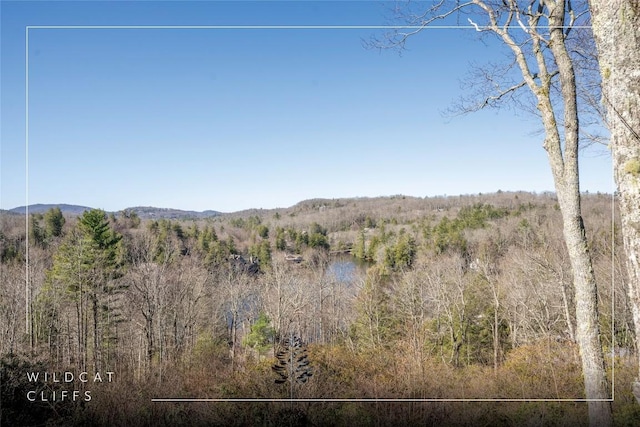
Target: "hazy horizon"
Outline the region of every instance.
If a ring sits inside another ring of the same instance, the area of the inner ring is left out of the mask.
[[[213,211],[221,213],[233,213],[248,210],[268,210],[287,209],[304,202],[316,200],[347,200],[370,199],[380,199],[400,197],[405,197],[421,199],[445,198],[474,197],[489,196],[503,193],[510,194],[523,193],[535,195],[555,194],[555,190],[534,191],[520,190],[503,190],[499,189],[494,191],[474,193],[446,194],[437,194],[421,196],[400,193],[372,196],[356,196],[358,195],[339,197],[306,197],[286,206],[279,206],[261,207],[257,206],[233,211],[223,211],[214,207],[210,207],[203,209],[192,209],[187,207],[175,206],[160,206],[136,204],[113,208],[107,208],[100,206],[92,206],[84,203],[54,202],[36,202],[28,204],[29,207],[38,206],[60,206],[62,205],[95,209],[101,209],[107,212],[119,212],[126,209],[137,208],[143,208],[164,209],[184,211],[199,212]],[[594,192],[587,190],[581,192],[586,195],[600,194],[603,195],[612,195],[611,191],[598,191]],[[28,205],[20,205],[3,209],[10,211],[26,207]]]
[[[504,61],[504,46],[491,37],[478,40],[474,29],[451,20],[452,27],[429,29],[409,40],[406,51],[366,49],[362,42],[384,35],[385,29],[351,27],[395,24],[384,2],[182,2],[177,8],[163,2],[53,2],[49,3],[15,2],[2,5],[2,155],[0,208],[47,200],[83,200],[83,204],[113,210],[120,206],[176,206],[196,212],[212,208],[223,212],[290,206],[309,197],[374,197],[379,194],[433,195],[525,190],[541,192],[554,188],[536,117],[507,108],[451,117],[443,114],[459,97],[470,94],[459,82],[468,76],[469,65]],[[613,191],[610,157],[597,147],[581,150],[581,188],[593,192]],[[25,58],[25,25],[39,24],[30,28]],[[209,27],[187,28],[195,24]],[[327,25],[321,29],[307,26]]]

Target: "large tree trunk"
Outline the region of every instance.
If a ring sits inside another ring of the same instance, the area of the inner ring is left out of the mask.
[[[640,0],[610,0],[605,2],[591,0],[590,4],[592,16],[592,26],[598,51],[598,56],[602,79],[602,88],[603,102],[607,112],[607,120],[611,135],[611,147],[615,180],[618,188],[624,247],[627,256],[628,290],[634,321],[636,340],[640,337]],[[634,396],[640,403],[640,370],[633,386]],[[636,348],[636,354],[640,361],[640,348]]]
[[[562,148],[555,120],[551,123],[547,121],[551,114],[542,114],[547,137],[545,145],[549,157],[560,207],[563,219],[563,232],[573,272],[576,307],[576,340],[580,349],[586,398],[590,400],[588,404],[590,425],[599,427],[613,425],[610,401],[610,395],[607,382],[599,326],[596,281],[581,213],[578,158],[579,136],[579,121],[577,102],[575,71],[564,40],[565,34],[563,30],[565,10],[557,3],[550,11],[549,22],[551,28],[549,46],[557,64],[561,88],[564,118],[564,156],[560,155]]]
[[[544,147],[548,155],[563,221],[563,235],[572,267],[576,307],[576,341],[580,350],[586,397],[588,401],[590,426],[612,426],[612,414],[599,330],[596,279],[593,270],[581,213],[578,163],[579,125],[575,71],[565,43],[565,20],[568,4],[561,0],[544,2],[548,12],[549,40],[545,41],[538,31],[542,13],[532,14],[529,19],[529,30],[532,37],[532,53],[539,72],[534,76],[522,48],[514,40],[504,27],[498,26],[496,16],[487,5],[479,0],[475,0],[490,16],[492,28],[512,50],[523,75],[525,82],[537,98],[537,106],[545,132]],[[560,84],[562,108],[555,109],[550,95],[553,75],[547,58],[543,52],[543,43],[549,47],[556,65]],[[556,115],[560,110],[564,114],[561,127]]]
[[[585,394],[589,402],[589,419],[592,426],[607,426],[612,424],[611,406],[607,400],[610,399],[606,378],[602,348],[600,339],[597,304],[597,289],[581,213],[578,173],[577,127],[573,138],[570,134],[574,131],[569,130],[565,134],[566,147],[574,144],[574,149],[568,148],[562,157],[560,138],[558,133],[552,129],[554,120],[543,120],[547,129],[547,137],[545,147],[548,153],[563,221],[563,234],[572,269],[576,306],[576,341],[580,350],[585,388]],[[544,103],[540,105],[544,108]]]
[[[574,189],[561,189],[556,185],[559,202],[563,207],[562,212],[564,227],[564,237],[568,250],[574,277],[576,309],[576,338],[580,351],[585,389],[585,394],[589,402],[589,419],[592,426],[603,426],[612,425],[611,405],[608,401],[611,397],[607,383],[599,328],[596,283],[587,244],[584,227],[580,211],[579,199],[576,200]]]

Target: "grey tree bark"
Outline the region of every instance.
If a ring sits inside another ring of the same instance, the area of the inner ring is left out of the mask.
[[[402,47],[407,39],[435,21],[444,19],[458,12],[466,12],[470,24],[478,31],[496,35],[511,50],[516,65],[523,77],[522,82],[494,92],[482,102],[464,109],[468,112],[497,104],[526,86],[533,96],[545,135],[543,146],[548,156],[563,221],[563,234],[572,269],[576,307],[576,341],[580,349],[585,391],[588,404],[590,425],[599,427],[612,425],[611,405],[600,336],[596,282],[581,212],[578,151],[579,145],[579,119],[576,74],[572,57],[567,49],[567,40],[579,16],[585,12],[586,4],[582,3],[582,10],[568,0],[535,0],[524,2],[516,0],[471,0],[452,4],[444,1],[435,2],[425,14],[409,16],[419,28],[408,33],[398,32],[392,42]],[[640,157],[634,164],[640,176]],[[493,75],[488,81],[495,88]]]
[[[607,122],[611,135],[610,141],[615,181],[617,185],[622,226],[622,232],[629,279],[627,289],[632,310],[636,339],[640,336],[640,0],[614,0],[602,1],[590,0],[592,28],[596,43],[602,80],[602,99],[607,115]],[[633,393],[640,404],[640,368],[633,386]],[[637,347],[636,354],[640,363],[640,352]]]

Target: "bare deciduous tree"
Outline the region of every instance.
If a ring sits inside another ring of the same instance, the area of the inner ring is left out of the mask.
[[[459,254],[447,257],[441,257],[433,263],[430,270],[426,276],[428,290],[436,319],[435,332],[442,337],[439,340],[441,356],[443,360],[456,365],[460,364],[461,350],[467,339],[468,327],[468,302],[466,296],[469,282],[464,270],[465,261]],[[444,344],[447,340],[450,347],[450,352],[448,360],[444,353]]]
[[[408,38],[435,22],[456,15],[463,17],[479,32],[497,36],[511,53],[515,65],[522,77],[521,81],[506,85],[494,84],[494,92],[478,103],[475,109],[496,105],[522,88],[528,88],[534,99],[544,132],[543,146],[548,156],[563,221],[563,234],[572,267],[576,307],[576,340],[580,349],[586,396],[588,400],[590,424],[596,426],[612,425],[610,399],[599,332],[599,326],[596,282],[582,218],[579,179],[578,154],[580,134],[577,85],[574,61],[567,42],[577,23],[588,12],[586,3],[561,0],[535,0],[526,2],[514,0],[473,0],[451,3],[443,0],[432,4],[425,13],[405,15],[415,27],[410,31],[396,30],[385,46],[404,46]],[[640,173],[640,161],[636,161]]]
[[[0,326],[0,354],[14,354],[18,348],[20,333],[20,327],[22,323],[23,316],[21,316],[24,305],[24,271],[17,265],[7,265],[3,263],[0,266],[0,277],[3,284],[0,288]]]
[[[131,255],[132,268],[129,274],[129,278],[131,285],[131,299],[136,311],[140,313],[144,319],[143,331],[146,339],[145,363],[146,371],[151,371],[159,348],[159,326],[160,318],[166,306],[166,283],[172,251],[165,251],[159,259],[154,260],[154,245],[150,235],[144,234],[134,240],[130,251]]]
[[[274,259],[272,263],[272,270],[263,278],[264,284],[262,295],[264,310],[272,320],[277,335],[283,337],[294,331],[302,330],[305,323],[307,313],[311,307],[309,291],[304,279],[293,271],[294,267],[286,261],[279,259]]]

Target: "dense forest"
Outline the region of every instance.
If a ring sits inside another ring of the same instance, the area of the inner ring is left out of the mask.
[[[554,194],[498,192],[493,194],[422,198],[404,196],[304,201],[288,209],[258,210],[191,219],[141,219],[131,210],[111,214],[92,209],[74,217],[54,208],[43,214],[21,215],[3,213],[0,228],[0,354],[2,358],[2,423],[6,425],[78,424],[135,425],[584,425],[588,422],[578,350],[575,344],[576,325],[571,270],[564,241],[558,203]],[[631,392],[637,344],[625,286],[626,275],[616,210],[610,194],[583,194],[583,215],[598,284],[599,317],[610,384],[615,384],[613,408],[615,425],[635,425],[640,415]],[[156,401],[169,398],[236,399],[240,401],[176,402]]]

